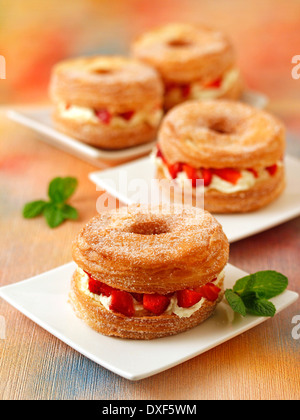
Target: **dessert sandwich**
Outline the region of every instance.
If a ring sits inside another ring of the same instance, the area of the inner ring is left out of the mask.
[[[122,149],[154,141],[163,113],[163,87],[161,79],[156,70],[145,64],[133,59],[117,56],[94,56],[92,57],[83,57],[62,61],[53,68],[50,86],[50,95],[54,106],[53,119],[56,127],[61,131],[87,144],[104,149]]]
[[[78,266],[73,276],[70,294],[70,301],[77,316],[85,321],[91,328],[104,335],[134,339],[152,339],[180,333],[198,325],[211,315],[224,295],[224,269],[228,261],[229,245],[221,226],[211,214],[198,208],[175,205],[146,206],[132,205],[123,208],[102,213],[91,220],[79,233],[73,244],[73,258]]]

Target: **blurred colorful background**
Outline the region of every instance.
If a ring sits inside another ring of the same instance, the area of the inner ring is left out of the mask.
[[[0,0],[0,54],[5,57],[7,65],[6,80],[0,80],[0,104],[44,103],[48,101],[47,90],[51,68],[56,62],[64,58],[85,54],[106,53],[111,54],[118,53],[127,54],[130,41],[138,34],[151,27],[165,22],[176,21],[202,22],[225,30],[232,39],[236,47],[240,66],[248,86],[268,95],[271,101],[270,106],[271,110],[284,119],[291,131],[300,132],[300,119],[298,118],[300,106],[300,80],[295,80],[291,77],[292,57],[300,53],[300,0],[253,0],[248,2],[239,0],[74,0],[70,1],[52,0]]]

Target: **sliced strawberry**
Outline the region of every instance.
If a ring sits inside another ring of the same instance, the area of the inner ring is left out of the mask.
[[[173,89],[179,86],[175,84],[177,83],[172,82],[168,84],[165,86],[165,92],[167,93],[171,91]]]
[[[187,98],[190,94],[191,90],[191,86],[188,84],[183,84],[185,85],[180,85],[181,93],[183,98]]]
[[[110,301],[109,308],[114,311],[118,312],[128,317],[130,317],[134,315],[135,311],[134,309],[133,298],[130,293],[118,290],[113,290],[111,294],[111,303]]]
[[[162,159],[165,164],[167,164],[167,162],[158,144],[157,146],[157,150],[156,155],[157,157]]]
[[[201,292],[202,290],[203,295],[207,300],[212,301],[216,301],[219,295],[219,292],[222,290],[214,284],[210,282],[201,287]]]
[[[169,305],[170,301],[169,297],[165,296],[166,295],[152,294],[144,294],[143,299],[143,305],[145,309],[159,316],[160,315],[166,310]]]
[[[178,174],[178,173],[182,171],[182,164],[181,163],[177,163],[173,164],[167,164],[168,168],[170,174],[173,179],[177,179],[176,178]]]
[[[200,301],[203,296],[202,292],[200,291],[186,289],[177,292],[177,297],[178,305],[179,307],[188,308],[194,305]]]
[[[101,282],[97,281],[90,277],[88,283],[88,287],[90,292],[94,294],[100,295],[102,293],[101,290]]]
[[[115,289],[107,285],[106,284],[94,279],[90,276],[89,277],[89,288],[90,292],[98,295],[103,294],[106,296],[110,296],[113,290],[115,290]]]
[[[98,109],[100,110],[95,110],[95,114],[99,119],[101,122],[107,125],[110,123],[112,116],[110,112],[106,109]]]
[[[222,83],[222,78],[219,78],[205,84],[204,87],[206,88],[210,88],[214,89],[215,87],[215,89],[220,87]]]
[[[213,169],[213,173],[223,179],[230,183],[235,184],[237,183],[241,176],[241,172],[238,170],[231,168],[224,168],[222,169]]]
[[[255,169],[251,168],[247,168],[247,171],[251,172],[252,174],[253,172],[254,177],[257,178],[258,178],[258,173]]]
[[[135,111],[126,111],[128,112],[119,113],[119,116],[126,120],[127,121],[128,121],[132,118],[135,113]]]
[[[204,181],[204,186],[209,186],[211,183],[213,174],[211,170],[210,169],[202,168],[201,170],[203,179]]]
[[[269,173],[271,176],[275,175],[275,174],[277,171],[277,164],[275,164],[273,165],[266,168],[266,169]]]
[[[136,301],[140,303],[142,303],[143,299],[143,294],[141,293],[131,293],[131,294]]]
[[[199,170],[192,167],[186,164],[183,164],[182,168],[186,174],[188,178],[189,180],[190,178],[193,187],[195,188],[197,185],[197,180],[200,179],[201,179],[201,174]]]

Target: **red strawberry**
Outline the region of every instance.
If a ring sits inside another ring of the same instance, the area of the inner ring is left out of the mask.
[[[176,178],[178,174],[178,173],[182,171],[182,164],[181,163],[177,163],[173,164],[167,164],[168,168],[170,174],[173,179],[177,179]]]
[[[165,93],[167,93],[171,91],[173,89],[179,86],[175,84],[177,83],[172,82],[174,83],[170,82],[172,83],[169,83],[169,84],[165,86]]]
[[[136,301],[140,303],[142,303],[143,299],[143,294],[141,293],[131,293],[131,294]]]
[[[126,111],[128,112],[119,113],[119,116],[126,120],[127,121],[128,121],[132,118],[135,113],[135,111]]]
[[[178,305],[179,307],[188,308],[194,305],[200,301],[203,296],[202,292],[194,290],[186,289],[177,292],[177,297]]]
[[[101,122],[107,125],[110,123],[112,116],[110,112],[106,109],[102,109],[98,110],[95,110],[95,114],[99,119]]]
[[[167,164],[167,162],[159,146],[157,144],[157,150],[156,155],[157,157],[162,159],[165,164]]]
[[[183,167],[182,167],[186,174],[188,178],[189,180],[190,178],[193,187],[195,188],[197,185],[197,180],[201,178],[201,174],[200,174],[199,170],[196,169],[186,164],[183,164]]]
[[[167,308],[169,306],[170,300],[167,296],[163,295],[155,294],[144,294],[143,299],[143,305],[145,309],[153,313],[158,316],[162,314]]]
[[[273,165],[266,168],[266,169],[269,173],[271,176],[275,175],[275,174],[277,170],[277,164],[275,164]]]
[[[204,87],[209,88],[219,88],[221,86],[222,82],[222,78],[220,78],[215,80],[214,80],[205,84]]]
[[[213,169],[213,173],[220,177],[221,178],[233,184],[236,184],[240,178],[241,176],[241,175],[240,171],[232,168],[225,168],[221,169]]]
[[[210,282],[201,287],[201,292],[202,290],[203,295],[206,299],[210,301],[214,301],[218,299],[219,293],[222,290],[214,284]]]
[[[212,180],[213,173],[212,172],[210,169],[203,168],[201,171],[202,173],[202,177],[204,181],[204,186],[209,186]]]
[[[91,293],[98,294],[98,295],[103,294],[106,296],[110,296],[113,290],[115,290],[115,289],[107,285],[106,284],[94,279],[90,276],[89,277],[89,289]]]
[[[128,317],[130,317],[134,315],[135,311],[134,309],[133,298],[130,293],[118,290],[113,290],[111,294],[111,301],[109,307],[112,311],[118,312]]]
[[[183,98],[187,98],[190,94],[191,90],[191,86],[189,84],[185,84],[180,86],[181,92]]]
[[[90,277],[88,283],[88,287],[90,292],[94,294],[100,295],[102,293],[101,290],[101,282],[97,281]]]
[[[258,173],[255,169],[251,168],[248,168],[247,170],[252,173],[254,173],[252,174],[256,177],[254,178],[258,178]]]

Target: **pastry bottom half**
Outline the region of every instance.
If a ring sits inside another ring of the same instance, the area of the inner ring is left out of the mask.
[[[181,318],[174,314],[169,315],[151,316],[139,316],[127,317],[121,314],[108,310],[100,303],[82,291],[80,287],[80,276],[76,270],[73,276],[71,284],[70,298],[70,302],[77,316],[93,329],[102,334],[109,336],[113,336],[128,339],[148,340],[173,335],[191,329],[204,321],[212,315],[218,303],[222,298],[224,293],[220,292],[218,300],[214,302],[206,300],[202,306],[189,317]]]
[[[243,213],[257,210],[269,204],[277,198],[278,198],[285,188],[286,184],[285,178],[284,167],[282,166],[277,170],[275,175],[269,177],[269,178],[258,181],[255,185],[247,190],[233,193],[223,193],[213,189],[204,191],[204,209],[212,213],[219,213],[223,214],[228,213]],[[182,202],[183,194],[171,188],[170,193],[171,199],[178,202]],[[161,168],[157,168],[156,176],[158,180],[165,179],[164,173]],[[194,206],[196,202],[196,195],[193,188],[192,195],[193,195],[192,200]]]
[[[125,127],[112,127],[108,125],[93,123],[81,122],[75,119],[67,119],[60,116],[59,112],[54,112],[53,119],[56,128],[60,131],[87,144],[104,149],[110,150],[114,150],[127,148],[150,142],[154,140],[157,132],[157,127],[152,126],[144,122],[133,126]]]

